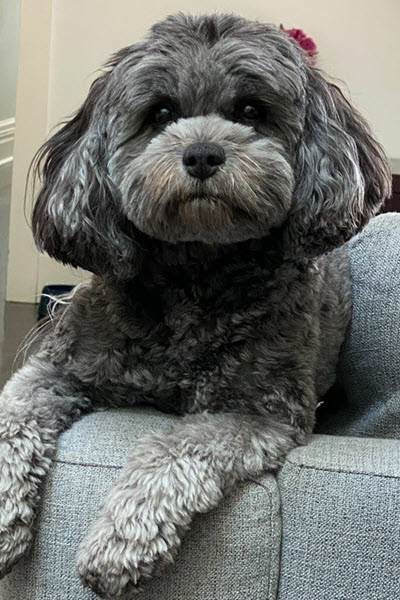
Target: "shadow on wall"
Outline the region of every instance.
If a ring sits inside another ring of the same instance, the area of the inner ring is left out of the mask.
[[[6,274],[8,249],[9,227],[9,212],[10,204],[11,186],[9,185],[0,189],[0,345],[3,338],[4,326],[4,309],[6,285]]]

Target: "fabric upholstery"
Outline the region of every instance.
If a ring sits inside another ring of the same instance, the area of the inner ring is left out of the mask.
[[[320,432],[340,435],[400,438],[400,234],[400,213],[387,213],[372,220],[362,233],[350,242],[351,272],[353,291],[353,316],[346,340],[342,349],[339,367],[339,376],[343,384],[348,404],[318,427]]]
[[[113,410],[88,415],[62,436],[55,464],[47,483],[38,522],[38,532],[32,550],[0,584],[0,600],[90,600],[97,597],[91,592],[82,588],[75,572],[75,551],[90,522],[95,517],[102,499],[112,485],[138,437],[149,431],[160,431],[171,426],[176,418],[147,409]],[[198,517],[186,537],[176,563],[159,578],[147,583],[141,599],[148,600],[274,600],[276,596],[279,567],[280,535],[280,507],[276,479],[271,475],[267,475],[259,481],[243,484],[214,511]]]
[[[396,440],[344,438],[329,436],[316,436],[310,445],[292,451],[278,477],[282,506],[282,545],[279,600],[398,600],[400,596],[400,479],[400,443]]]

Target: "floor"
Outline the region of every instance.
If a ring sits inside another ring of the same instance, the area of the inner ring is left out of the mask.
[[[34,329],[37,323],[37,314],[38,308],[36,304],[31,304],[8,302],[5,304],[4,319],[4,331],[2,347],[0,345],[0,391],[11,375],[21,365],[29,350],[29,346],[28,342],[32,340],[34,333]],[[32,335],[27,336],[32,330]]]

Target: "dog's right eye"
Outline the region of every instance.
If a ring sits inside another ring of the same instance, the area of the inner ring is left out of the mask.
[[[177,120],[177,112],[171,104],[167,103],[159,103],[151,108],[149,115],[150,122],[159,127],[163,127]]]

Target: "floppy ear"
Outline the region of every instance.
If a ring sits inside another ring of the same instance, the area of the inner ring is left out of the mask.
[[[75,116],[44,144],[37,154],[34,170],[43,182],[33,210],[32,223],[35,240],[40,250],[45,251],[52,257],[66,264],[86,269],[100,275],[111,274],[120,279],[131,278],[136,272],[138,259],[137,248],[133,236],[133,227],[121,213],[118,190],[109,177],[106,164],[107,146],[107,128],[108,108],[105,93],[109,73],[105,72],[94,82],[84,103]]]
[[[283,234],[287,256],[294,258],[317,256],[341,245],[359,231],[363,226],[377,211],[384,200],[390,196],[391,182],[390,170],[383,149],[374,138],[367,123],[345,98],[338,87],[325,81],[316,69],[309,67],[309,84],[304,129],[297,151],[295,170],[296,183],[292,210]]]

